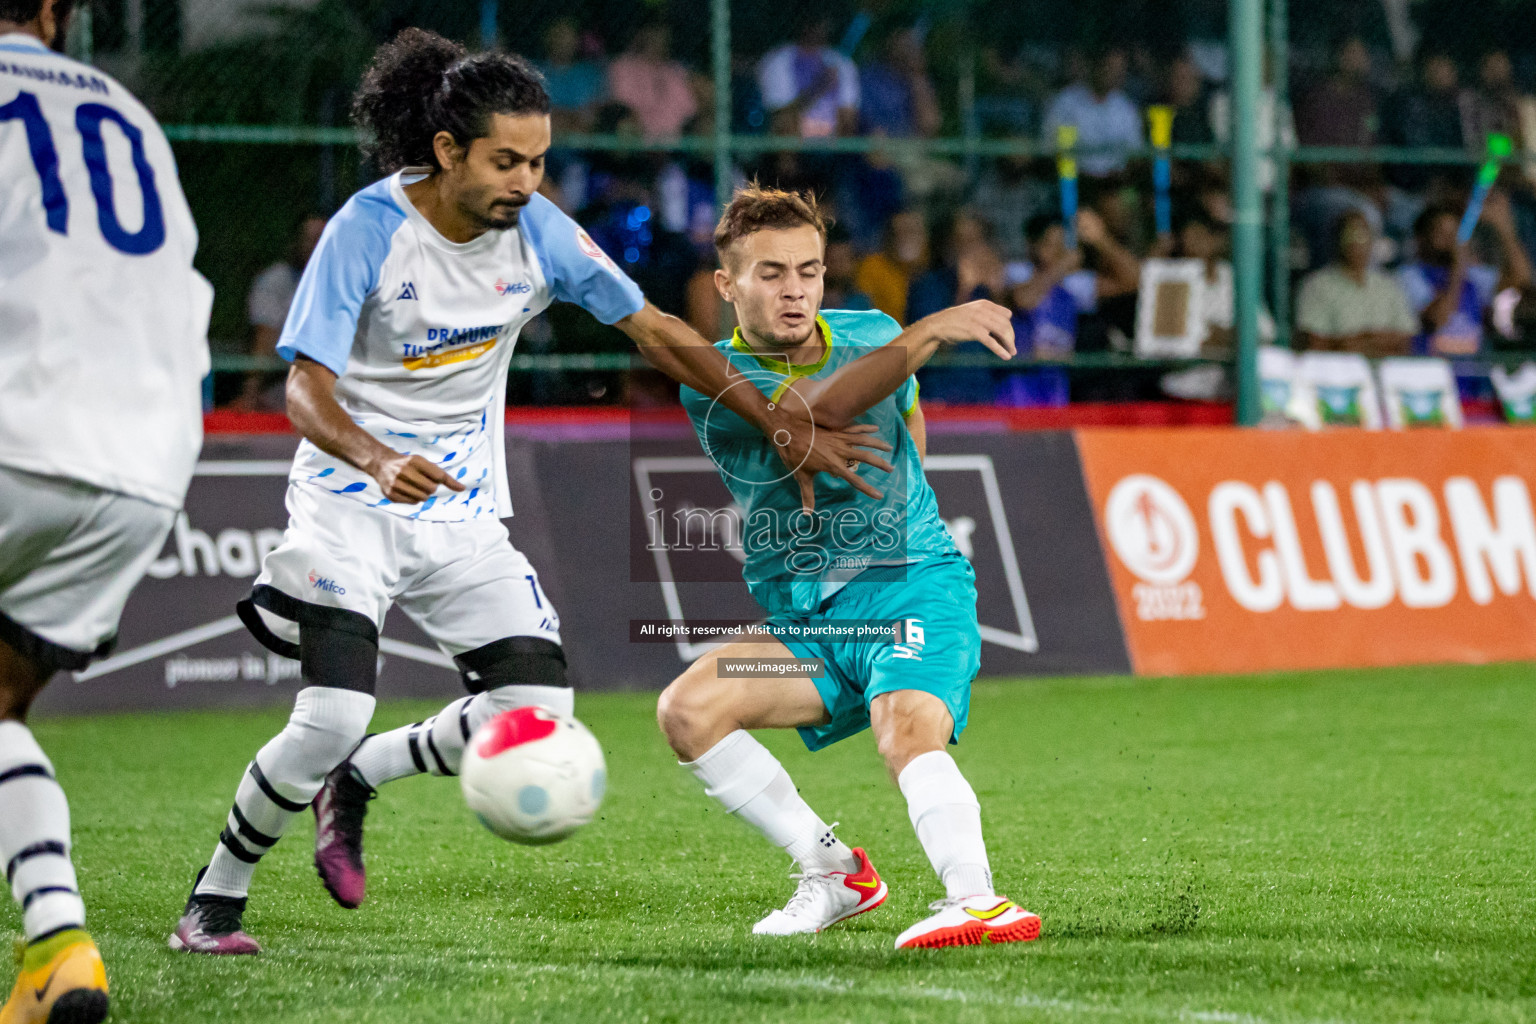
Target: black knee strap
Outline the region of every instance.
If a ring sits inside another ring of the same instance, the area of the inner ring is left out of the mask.
[[[370,620],[357,613],[334,610],[336,614],[329,622],[299,621],[301,675],[305,684],[351,690],[371,695],[375,694],[378,651],[377,631]]]
[[[456,657],[467,690],[471,693],[479,693],[507,685],[533,685],[557,687],[567,687],[566,662],[562,646],[544,638],[519,636],[504,638]]]
[[[117,641],[115,636],[91,651],[78,651],[52,643],[0,611],[0,640],[50,676],[56,670],[81,671],[93,661],[108,656]]]
[[[236,604],[237,615],[252,634],[263,646],[284,657],[302,661],[300,645],[284,640],[269,629],[258,609],[264,609],[276,616],[298,624],[301,630],[306,626],[326,627],[364,637],[377,645],[378,629],[367,616],[353,611],[299,600],[270,585],[263,584],[254,586],[250,597]]]

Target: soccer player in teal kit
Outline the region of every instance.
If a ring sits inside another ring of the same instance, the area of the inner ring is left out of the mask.
[[[813,751],[872,726],[880,753],[907,800],[911,822],[947,893],[927,917],[898,936],[897,948],[1025,941],[1037,937],[1041,919],[994,891],[976,796],[946,749],[963,731],[980,648],[973,571],[948,534],[921,466],[926,441],[914,372],[944,343],[978,339],[1005,359],[1014,354],[1009,313],[990,302],[973,302],[940,312],[904,330],[883,312],[820,311],[825,225],[810,196],[753,187],[736,194],[716,230],[717,285],[742,326],[719,346],[744,377],[778,403],[807,403],[817,423],[838,429],[860,424],[891,445],[891,473],[875,478],[884,495],[876,501],[842,481],[816,485],[815,513],[806,512],[769,439],[708,397],[685,387],[682,398],[701,442],[743,512],[744,577],[775,633],[725,645],[694,663],[660,696],[658,720],[676,754],[728,811],[749,822],[797,860],[799,884],[789,902],[753,927],[757,934],[812,933],[880,905],[888,891],[863,849],[847,847],[803,800],[782,765],[746,730],[794,727]],[[822,658],[822,677],[734,678],[720,658]]]

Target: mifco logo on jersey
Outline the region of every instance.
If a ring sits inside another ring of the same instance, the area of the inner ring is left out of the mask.
[[[503,296],[512,295],[525,295],[531,292],[531,285],[525,281],[508,282],[499,277],[494,286],[499,295]]]
[[[335,594],[339,596],[345,595],[347,591],[333,580],[319,575],[312,570],[308,575],[308,580],[313,588]]]
[[[1105,504],[1104,519],[1110,545],[1125,566],[1142,581],[1131,590],[1138,618],[1145,621],[1202,619],[1206,616],[1200,585],[1187,579],[1199,556],[1199,537],[1194,517],[1182,496],[1163,480],[1147,474],[1134,474],[1121,479],[1111,491]]]

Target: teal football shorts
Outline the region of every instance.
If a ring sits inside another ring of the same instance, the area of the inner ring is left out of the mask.
[[[872,568],[828,598],[812,616],[778,618],[772,623],[795,658],[823,658],[826,672],[813,680],[832,720],[826,725],[802,727],[799,731],[809,750],[818,750],[869,728],[869,703],[881,694],[899,690],[916,690],[932,694],[946,703],[953,720],[952,744],[957,741],[967,722],[971,683],[979,670],[980,640],[973,569],[967,560],[957,557],[934,559],[897,568]],[[816,623],[827,621],[889,624],[892,628],[888,640],[850,639],[803,639],[784,636],[800,628],[813,633]]]

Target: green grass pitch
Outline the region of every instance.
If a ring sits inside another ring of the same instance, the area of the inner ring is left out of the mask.
[[[286,717],[280,712],[109,717],[38,722],[37,731],[71,797],[80,877],[114,986],[115,1021],[148,1024],[220,1022],[796,1021],[1421,1022],[1536,1021],[1536,670],[1521,665],[1166,681],[1084,680],[979,683],[958,760],[980,795],[998,887],[1044,917],[1040,941],[1010,946],[897,953],[891,942],[940,892],[866,734],[811,756],[791,733],[765,736],[809,799],[849,843],[867,846],[892,889],[885,907],[816,937],[753,938],[751,923],[790,894],[789,859],[718,809],[668,754],[654,727],[651,695],[583,696],[577,709],[606,745],[612,782],[602,819],[562,845],[528,850],[493,839],[465,811],[454,780],[417,778],[388,787],[369,815],[370,902],[354,913],[331,905],[310,868],[311,820],[300,820],[259,871],[246,924],[268,949],[260,958],[200,959],[164,948],[194,871],[207,858],[246,760]],[[375,728],[407,722],[429,708],[396,704],[381,708]]]

